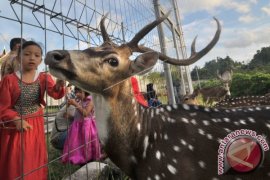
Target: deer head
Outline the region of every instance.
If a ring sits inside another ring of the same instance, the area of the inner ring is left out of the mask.
[[[240,128],[251,129],[269,137],[270,107],[233,110],[213,109],[190,105],[164,105],[158,108],[146,108],[137,103],[133,94],[129,77],[135,74],[143,74],[153,67],[158,58],[171,64],[182,65],[192,64],[208,52],[217,43],[220,33],[220,26],[217,20],[218,28],[212,41],[200,52],[195,52],[195,42],[192,46],[192,54],[189,59],[180,60],[174,59],[143,46],[138,45],[139,41],[153,28],[166,19],[167,15],[147,25],[129,42],[118,46],[111,41],[105,29],[104,23],[105,17],[101,22],[101,29],[104,41],[100,47],[90,48],[81,51],[75,50],[71,51],[59,50],[48,52],[44,62],[49,65],[51,73],[59,78],[64,79],[85,90],[92,92],[95,108],[99,137],[110,159],[128,175],[133,179],[182,179],[232,179],[249,177],[254,178],[267,178],[270,164],[269,153],[265,157],[264,168],[249,174],[230,174],[219,177],[217,167],[219,142],[230,132]],[[142,52],[134,61],[130,61],[129,57],[134,52]]]
[[[199,105],[198,101],[197,100],[197,94],[188,94],[184,95],[181,99],[181,102],[184,104],[195,105]]]
[[[222,82],[224,89],[227,90],[227,94],[225,95],[231,96],[230,90],[230,86],[229,85],[232,79],[233,72],[231,69],[230,71],[226,71],[222,73],[222,75],[219,74],[219,71],[217,71],[217,75],[218,79]]]

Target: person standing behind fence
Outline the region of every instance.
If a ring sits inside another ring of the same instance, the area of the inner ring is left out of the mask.
[[[157,107],[161,105],[161,103],[158,99],[157,94],[156,96],[156,91],[154,90],[153,85],[154,84],[150,83],[148,84],[147,85],[147,94],[148,106],[151,107]]]
[[[19,48],[20,50],[21,43],[24,43],[25,41],[25,39],[21,38],[12,38],[10,42],[10,49],[11,51],[5,55],[1,58],[0,57],[1,69],[1,79],[3,79],[5,75],[10,74],[17,71],[19,67],[19,64],[17,60],[16,61],[16,57],[18,54]]]
[[[90,161],[97,160],[101,159],[101,150],[96,126],[96,122],[94,114],[94,105],[92,101],[92,97],[87,93],[76,87],[75,88],[75,93],[77,98],[80,102],[75,101],[75,99],[69,99],[67,103],[76,107],[73,121],[68,132],[68,136],[65,141],[62,160],[63,163],[69,163],[78,165],[82,165]]]
[[[46,90],[47,94],[55,99],[61,99],[65,94],[64,81],[60,80],[54,81],[50,75],[43,72],[39,73],[37,70],[38,65],[42,62],[42,48],[35,41],[26,41],[22,46],[21,58],[19,51],[18,61],[22,61],[21,71],[16,72],[5,76],[0,86],[0,180],[7,180],[21,179],[28,180],[47,180],[47,153],[46,148],[44,126],[43,109],[40,105],[45,105],[44,96]]]

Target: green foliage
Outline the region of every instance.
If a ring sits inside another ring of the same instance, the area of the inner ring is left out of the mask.
[[[262,49],[257,51],[257,52],[254,56],[250,63],[249,62],[248,68],[252,70],[257,69],[262,69],[266,66],[270,66],[270,47],[263,47]]]
[[[205,80],[200,82],[201,88],[210,87],[220,86],[221,84],[221,82],[219,80],[215,79],[211,79],[209,80]],[[198,84],[194,86],[194,89],[199,88],[200,88],[199,85],[200,84]]]
[[[231,86],[231,93],[233,97],[243,96],[252,95],[263,95],[267,93],[270,89],[270,76],[269,72],[268,74],[257,72],[259,73],[246,74],[248,73],[238,73],[234,74]]]
[[[195,67],[191,72],[192,81],[193,80],[198,80],[197,73],[196,71],[198,71],[199,78],[202,79],[212,79],[217,77],[217,73],[218,71],[220,75],[221,74],[226,71],[231,70],[237,69],[241,67],[243,63],[235,62],[228,56],[225,58],[223,58],[217,57],[217,59],[207,62],[203,68]]]

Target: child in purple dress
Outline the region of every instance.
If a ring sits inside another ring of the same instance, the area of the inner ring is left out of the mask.
[[[94,106],[92,101],[92,97],[87,93],[78,88],[75,88],[75,93],[77,97],[80,101],[76,103],[75,99],[69,99],[67,103],[76,107],[75,115],[74,116],[74,120],[72,123],[68,132],[68,136],[65,141],[62,160],[63,163],[69,163],[78,165],[82,165],[90,161],[99,160],[101,156],[100,147],[96,125],[94,113]]]

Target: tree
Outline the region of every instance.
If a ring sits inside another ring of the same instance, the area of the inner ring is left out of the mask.
[[[257,51],[257,52],[253,57],[253,58],[250,62],[248,66],[251,70],[263,68],[267,66],[270,66],[270,47],[263,47],[262,49]]]

